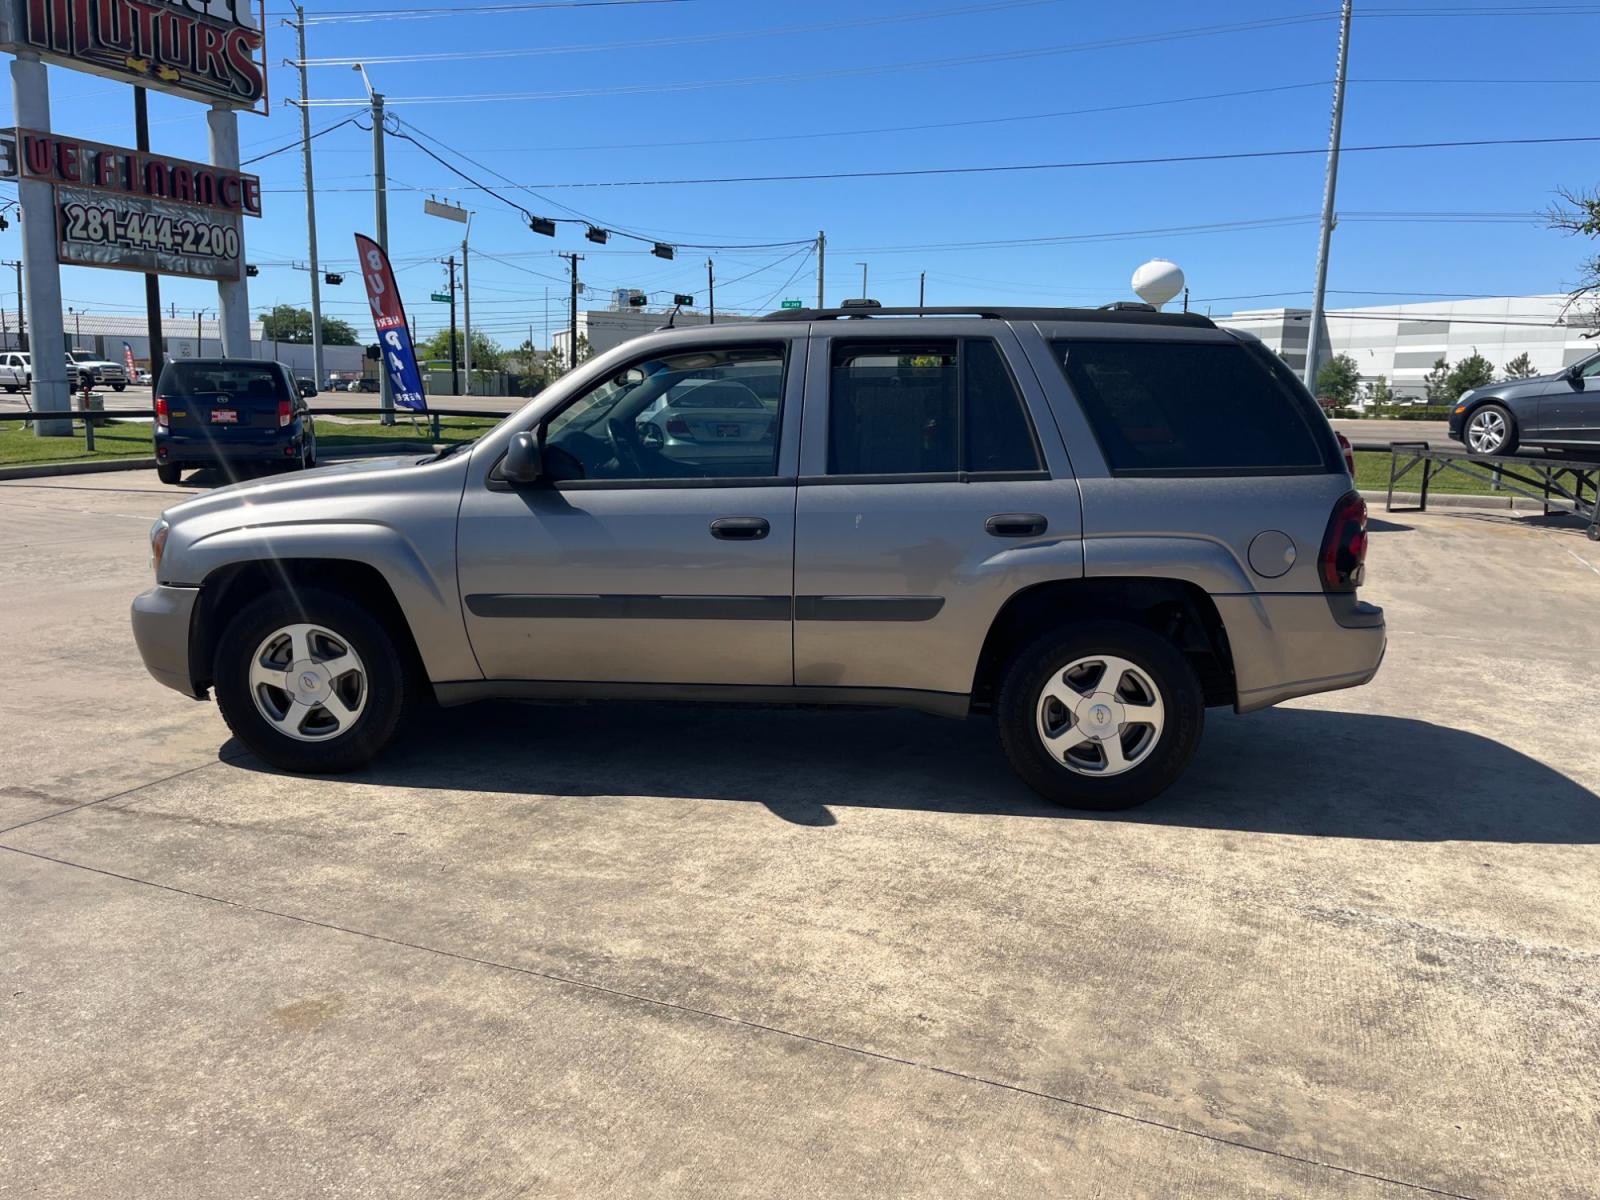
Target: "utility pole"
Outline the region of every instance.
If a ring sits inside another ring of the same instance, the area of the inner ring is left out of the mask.
[[[1331,237],[1335,223],[1335,204],[1342,132],[1342,124],[1352,12],[1352,0],[1344,0],[1342,9],[1328,161],[1326,177],[1315,285],[1308,338],[1304,378],[1305,386],[1315,394],[1317,373],[1319,368],[1320,338],[1324,317],[1326,286]]]
[[[159,274],[145,273],[144,278],[152,396],[157,395],[164,361]],[[147,93],[145,88],[135,86],[134,91],[136,134],[136,147],[142,154],[150,150]]]
[[[570,261],[570,302],[569,325],[569,369],[575,369],[578,364],[577,329],[577,306],[579,293],[578,264],[585,256],[574,253],[563,253],[559,256]]]
[[[454,254],[448,258],[450,309],[450,352],[452,383],[452,395],[460,395],[460,382],[458,366],[458,352],[456,330],[456,278],[455,274],[456,264]]]
[[[919,273],[919,297],[918,308],[925,307],[925,286],[926,272],[924,271]]]
[[[18,303],[18,341],[17,348],[22,351],[28,351],[28,346],[26,330],[25,303],[22,272],[24,267],[20,260],[5,260],[1,265],[15,268]]]
[[[708,257],[706,266],[707,270],[709,301],[709,324],[715,324],[715,288],[713,260]]]
[[[854,265],[860,266],[862,270],[861,298],[867,298],[868,290],[868,264],[865,262],[858,262]]]
[[[825,261],[826,239],[824,231],[819,231],[816,242],[817,264],[817,296],[816,307],[820,309],[825,307],[824,293],[825,273]]]
[[[308,75],[304,7],[296,2],[295,9],[299,59],[303,171],[305,184],[311,290],[313,373],[318,388],[325,380],[320,293],[321,278],[319,265],[311,134],[311,121],[308,104]]]
[[[464,357],[467,395],[471,397],[473,388],[472,361],[472,335],[470,301],[469,245],[471,215],[469,212],[462,245],[462,286],[464,317]]]
[[[387,209],[384,122],[384,96],[373,89],[362,64],[358,63],[352,68],[361,73],[369,95],[373,128],[373,159],[376,241],[387,255]],[[387,370],[379,372],[381,424],[387,426],[394,425],[394,400]]]

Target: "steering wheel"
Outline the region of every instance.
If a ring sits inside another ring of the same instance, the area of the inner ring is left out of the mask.
[[[637,435],[630,419],[614,416],[607,418],[605,425],[607,438],[614,456],[624,475],[638,478],[644,476],[643,463],[636,440]]]

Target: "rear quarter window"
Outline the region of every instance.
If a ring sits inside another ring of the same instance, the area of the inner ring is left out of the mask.
[[[1334,471],[1324,442],[1310,421],[1323,419],[1249,348],[1238,343],[1060,340],[1052,342],[1054,352],[1093,429],[1111,469],[1118,474],[1298,474]]]

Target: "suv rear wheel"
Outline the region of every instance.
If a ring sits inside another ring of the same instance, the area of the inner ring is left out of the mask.
[[[1139,626],[1109,620],[1050,632],[1015,656],[1000,690],[996,711],[1002,744],[1016,772],[1045,798],[1070,807],[1105,811],[1131,807],[1157,796],[1181,775],[1198,745],[1204,722],[1204,699],[1198,680],[1184,656],[1166,640]]]
[[[258,757],[287,771],[322,774],[348,771],[366,764],[388,744],[404,710],[408,683],[394,639],[381,623],[347,598],[318,589],[308,588],[270,593],[247,605],[227,626],[219,640],[213,671],[219,708],[233,733]]]

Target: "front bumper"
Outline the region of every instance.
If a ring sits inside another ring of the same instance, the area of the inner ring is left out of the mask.
[[[1237,690],[1236,711],[1246,712],[1264,708],[1295,697],[1359,686],[1370,681],[1378,671],[1386,651],[1387,635],[1382,609],[1350,600],[1347,611],[1337,615],[1329,597],[1319,594],[1258,594],[1213,597],[1225,626],[1234,663]]]
[[[132,605],[132,626],[135,640],[146,669],[157,681],[194,699],[205,699],[204,689],[195,688],[190,669],[190,638],[194,608],[199,596],[199,588],[158,585],[135,598]]]

